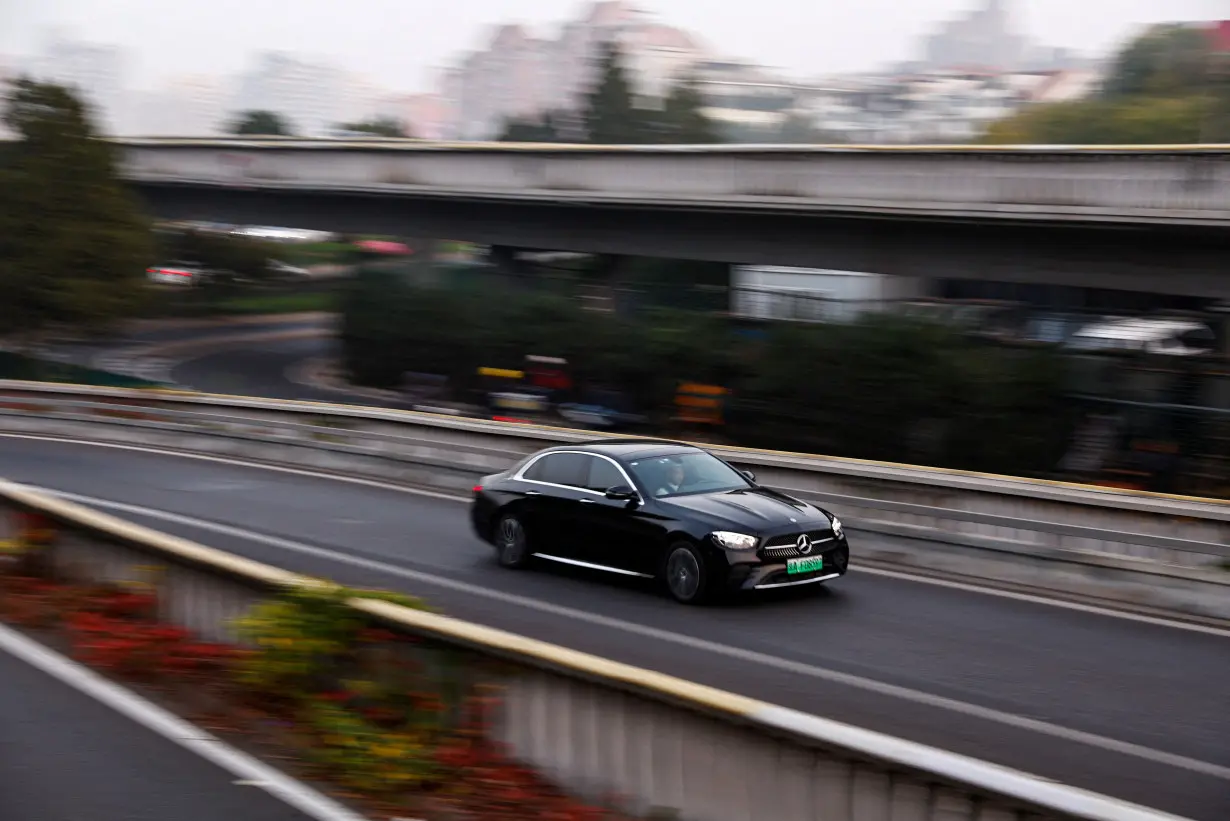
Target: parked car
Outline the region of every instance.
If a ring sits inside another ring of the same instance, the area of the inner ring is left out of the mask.
[[[277,260],[269,260],[267,264],[268,271],[273,277],[285,279],[307,279],[311,277],[310,271],[306,268],[289,264],[283,261]]]
[[[154,266],[147,269],[147,276],[150,281],[158,284],[181,285],[191,285],[199,283],[204,278],[204,271],[198,264],[179,261],[174,261],[163,265]]]
[[[527,457],[506,471],[482,479],[474,488],[470,519],[478,536],[495,547],[500,565],[520,569],[540,559],[625,576],[661,580],[676,601],[697,604],[720,592],[758,590],[824,583],[847,573],[850,549],[840,520],[827,510],[757,484],[752,472],[739,470],[703,449],[671,441],[644,439],[607,439],[588,444],[556,446]]]

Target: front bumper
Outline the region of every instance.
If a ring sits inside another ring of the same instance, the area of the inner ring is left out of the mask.
[[[849,546],[844,538],[835,542],[829,549],[817,554],[825,559],[822,569],[808,573],[788,574],[786,561],[761,560],[753,558],[749,561],[730,561],[726,579],[726,588],[736,591],[765,590],[802,586],[830,581],[845,575],[849,565]]]

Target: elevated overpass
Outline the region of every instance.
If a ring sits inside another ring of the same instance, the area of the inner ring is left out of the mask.
[[[1230,275],[1223,264],[1230,249],[1230,146],[1063,147],[585,146],[423,142],[410,140],[313,140],[267,139],[121,139],[122,173],[162,217],[462,239],[498,246],[861,270],[906,276],[1065,285],[1221,298],[1230,297]]]

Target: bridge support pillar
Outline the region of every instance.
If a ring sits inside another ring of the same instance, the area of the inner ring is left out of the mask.
[[[499,275],[507,284],[520,288],[532,288],[536,283],[537,275],[532,264],[520,257],[517,248],[509,246],[491,246],[489,254],[489,260],[495,267]]]
[[[629,286],[628,277],[630,269],[626,255],[604,254],[597,257],[593,275],[598,293],[595,297],[605,303],[604,308],[620,315],[627,315],[635,310],[635,295]]]

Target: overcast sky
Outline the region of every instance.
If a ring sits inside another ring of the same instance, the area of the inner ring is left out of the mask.
[[[67,26],[76,37],[130,47],[133,58],[132,80],[145,87],[174,76],[199,73],[223,74],[239,70],[252,52],[263,49],[291,51],[326,58],[393,89],[419,90],[427,85],[434,69],[449,64],[459,52],[479,45],[489,25],[521,21],[545,33],[587,4],[580,0],[0,0],[0,55],[19,56],[36,52],[51,26]],[[643,0],[641,6],[699,35],[720,54],[747,58],[803,77],[870,68],[916,55],[918,37],[942,21],[984,0]],[[1230,0],[1011,0],[1021,30],[1047,44],[1104,54],[1144,23],[1171,20],[1230,19]]]

